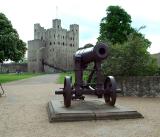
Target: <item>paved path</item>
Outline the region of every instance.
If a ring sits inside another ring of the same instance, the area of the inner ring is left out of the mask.
[[[53,96],[53,91],[58,88],[63,86],[61,85],[55,84],[55,81],[58,76],[59,75],[54,74],[48,75],[39,76],[32,78],[8,83],[3,86],[7,93],[7,96],[0,98],[0,137],[160,137],[160,98],[145,98],[123,97],[119,97],[117,101],[118,104],[136,109],[137,110],[144,115],[145,119],[120,120],[92,121],[75,122],[55,123],[49,123],[46,108],[48,102]]]

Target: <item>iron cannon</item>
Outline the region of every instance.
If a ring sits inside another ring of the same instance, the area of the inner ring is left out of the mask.
[[[113,106],[115,105],[116,99],[116,95],[117,89],[116,82],[113,76],[107,76],[105,79],[101,67],[102,61],[108,57],[108,47],[107,45],[102,43],[99,43],[94,46],[89,47],[80,49],[76,51],[76,53],[74,55],[74,59],[75,67],[74,72],[75,70],[75,82],[72,86],[72,79],[70,76],[66,76],[64,80],[64,88],[61,88],[63,89],[59,91],[55,91],[55,94],[63,94],[64,99],[64,103],[65,107],[70,107],[71,105],[71,100],[77,99],[81,99],[84,100],[85,96],[83,95],[95,95],[99,98],[100,98],[104,97],[105,103],[110,105]],[[93,63],[93,69],[89,70],[90,72],[89,76],[87,81],[84,81],[83,74],[87,67],[92,61]],[[94,84],[92,83],[91,82],[93,78],[93,74],[95,76],[95,80],[96,82]]]

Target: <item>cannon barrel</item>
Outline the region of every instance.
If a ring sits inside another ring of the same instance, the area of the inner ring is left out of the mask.
[[[84,64],[91,63],[89,62],[96,61],[100,61],[106,58],[107,58],[108,54],[108,46],[102,43],[99,43],[95,45],[95,46],[82,49],[78,50],[74,55],[74,59],[75,61],[80,59],[81,63]]]

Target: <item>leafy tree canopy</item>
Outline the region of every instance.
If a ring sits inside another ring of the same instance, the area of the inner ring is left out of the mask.
[[[145,39],[143,35],[138,33],[139,32],[133,32],[135,33],[131,33],[128,37],[128,40],[122,44],[116,44],[109,46],[111,55],[109,57],[105,62],[103,66],[103,69],[106,75],[128,76],[139,76],[150,75],[154,75],[156,74],[158,70],[158,66],[156,60],[152,58],[150,54],[147,50],[151,43],[147,40]]]
[[[11,60],[17,62],[23,58],[26,50],[26,44],[20,39],[18,34],[16,30],[13,28],[11,23],[6,16],[2,13],[0,13],[0,62],[3,63],[4,61]]]
[[[127,35],[134,31],[133,30],[131,26],[131,17],[125,10],[118,6],[109,6],[106,11],[107,15],[106,17],[102,18],[100,25],[100,36],[98,37],[98,41],[109,41],[113,43],[113,44],[118,43],[122,43],[126,41],[127,39]]]

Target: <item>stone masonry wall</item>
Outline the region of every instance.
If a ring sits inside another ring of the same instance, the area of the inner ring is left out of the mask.
[[[160,76],[140,76],[136,77],[116,77],[116,81],[118,85],[118,87],[122,90],[122,94],[125,96],[131,96],[148,97],[160,97]]]
[[[23,64],[17,63],[10,63],[8,64],[1,64],[0,67],[0,73],[9,73],[22,72],[27,72],[27,63],[21,63]]]

